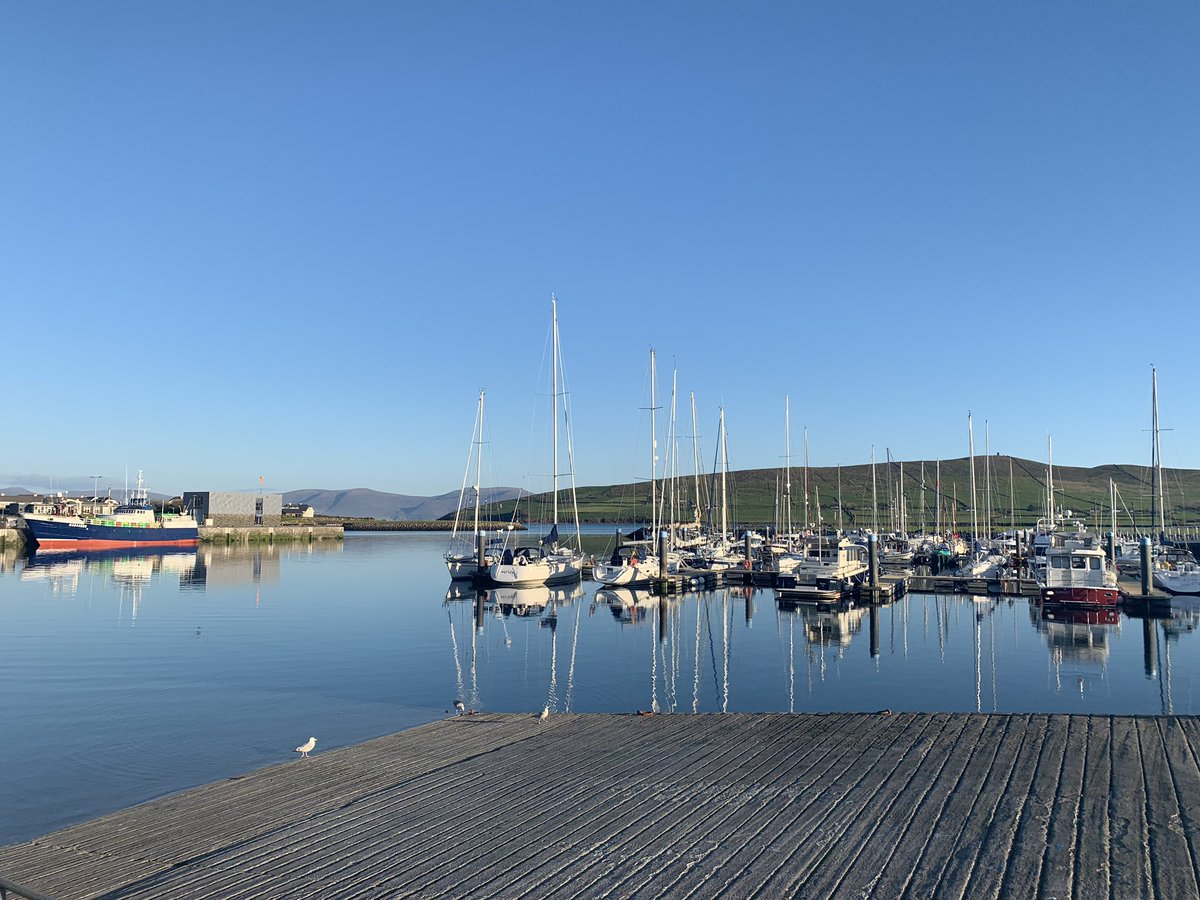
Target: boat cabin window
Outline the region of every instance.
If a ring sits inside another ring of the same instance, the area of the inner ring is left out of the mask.
[[[1095,570],[1101,569],[1101,559],[1094,557],[1090,559],[1090,569]]]
[[[1087,566],[1086,558],[1082,557],[1071,557],[1071,568],[1076,569],[1085,569]]]
[[[1068,568],[1068,557],[1064,556],[1054,556],[1050,558],[1052,567],[1062,569]]]

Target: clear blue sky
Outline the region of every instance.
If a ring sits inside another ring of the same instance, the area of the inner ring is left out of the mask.
[[[494,482],[517,486],[548,467],[533,460],[548,438],[535,423],[551,292],[557,292],[581,485],[646,477],[647,348],[657,347],[664,394],[675,362],[682,392],[695,391],[709,467],[720,403],[727,409],[731,463],[740,468],[778,465],[784,452],[783,395],[791,395],[794,457],[807,424],[813,465],[866,462],[872,446],[904,459],[965,456],[967,410],[990,423],[991,450],[1042,459],[1049,431],[1061,464],[1148,463],[1150,364],[1159,368],[1165,464],[1200,468],[1195,399],[1200,261],[1200,7],[1195,2],[1051,3],[202,3],[6,3],[0,15],[0,282],[9,412],[0,473],[93,474],[144,468],[154,490],[268,488],[365,487],[423,495],[458,488],[479,387],[487,387]]]

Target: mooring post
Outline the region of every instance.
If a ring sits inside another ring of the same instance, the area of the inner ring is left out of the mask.
[[[751,562],[752,533],[748,528],[744,533],[744,557],[747,563],[748,564]]]
[[[486,533],[483,529],[477,533],[477,544],[476,548],[477,556],[477,572],[482,574],[486,567],[485,557]]]
[[[1147,536],[1142,536],[1140,543],[1141,593],[1144,597],[1150,595],[1152,586],[1151,561],[1151,539]]]
[[[668,570],[667,552],[668,548],[668,532],[664,530],[660,532],[658,544],[659,566],[659,579],[663,581],[667,580]]]
[[[879,584],[879,571],[878,540],[877,535],[872,532],[868,534],[867,540],[869,571],[869,586],[874,590],[878,588]]]
[[[1116,537],[1115,533],[1110,531],[1107,536],[1107,550],[1109,559],[1115,567],[1116,563]]]

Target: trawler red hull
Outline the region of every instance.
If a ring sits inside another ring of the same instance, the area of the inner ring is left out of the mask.
[[[1104,607],[1117,606],[1121,594],[1117,588],[1104,587],[1070,586],[1068,587],[1042,587],[1041,592],[1042,602],[1074,606]]]

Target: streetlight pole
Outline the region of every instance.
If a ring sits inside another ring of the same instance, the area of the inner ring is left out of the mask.
[[[99,478],[104,477],[101,475],[92,475],[94,482],[93,499],[96,499],[98,496],[98,482]]]

